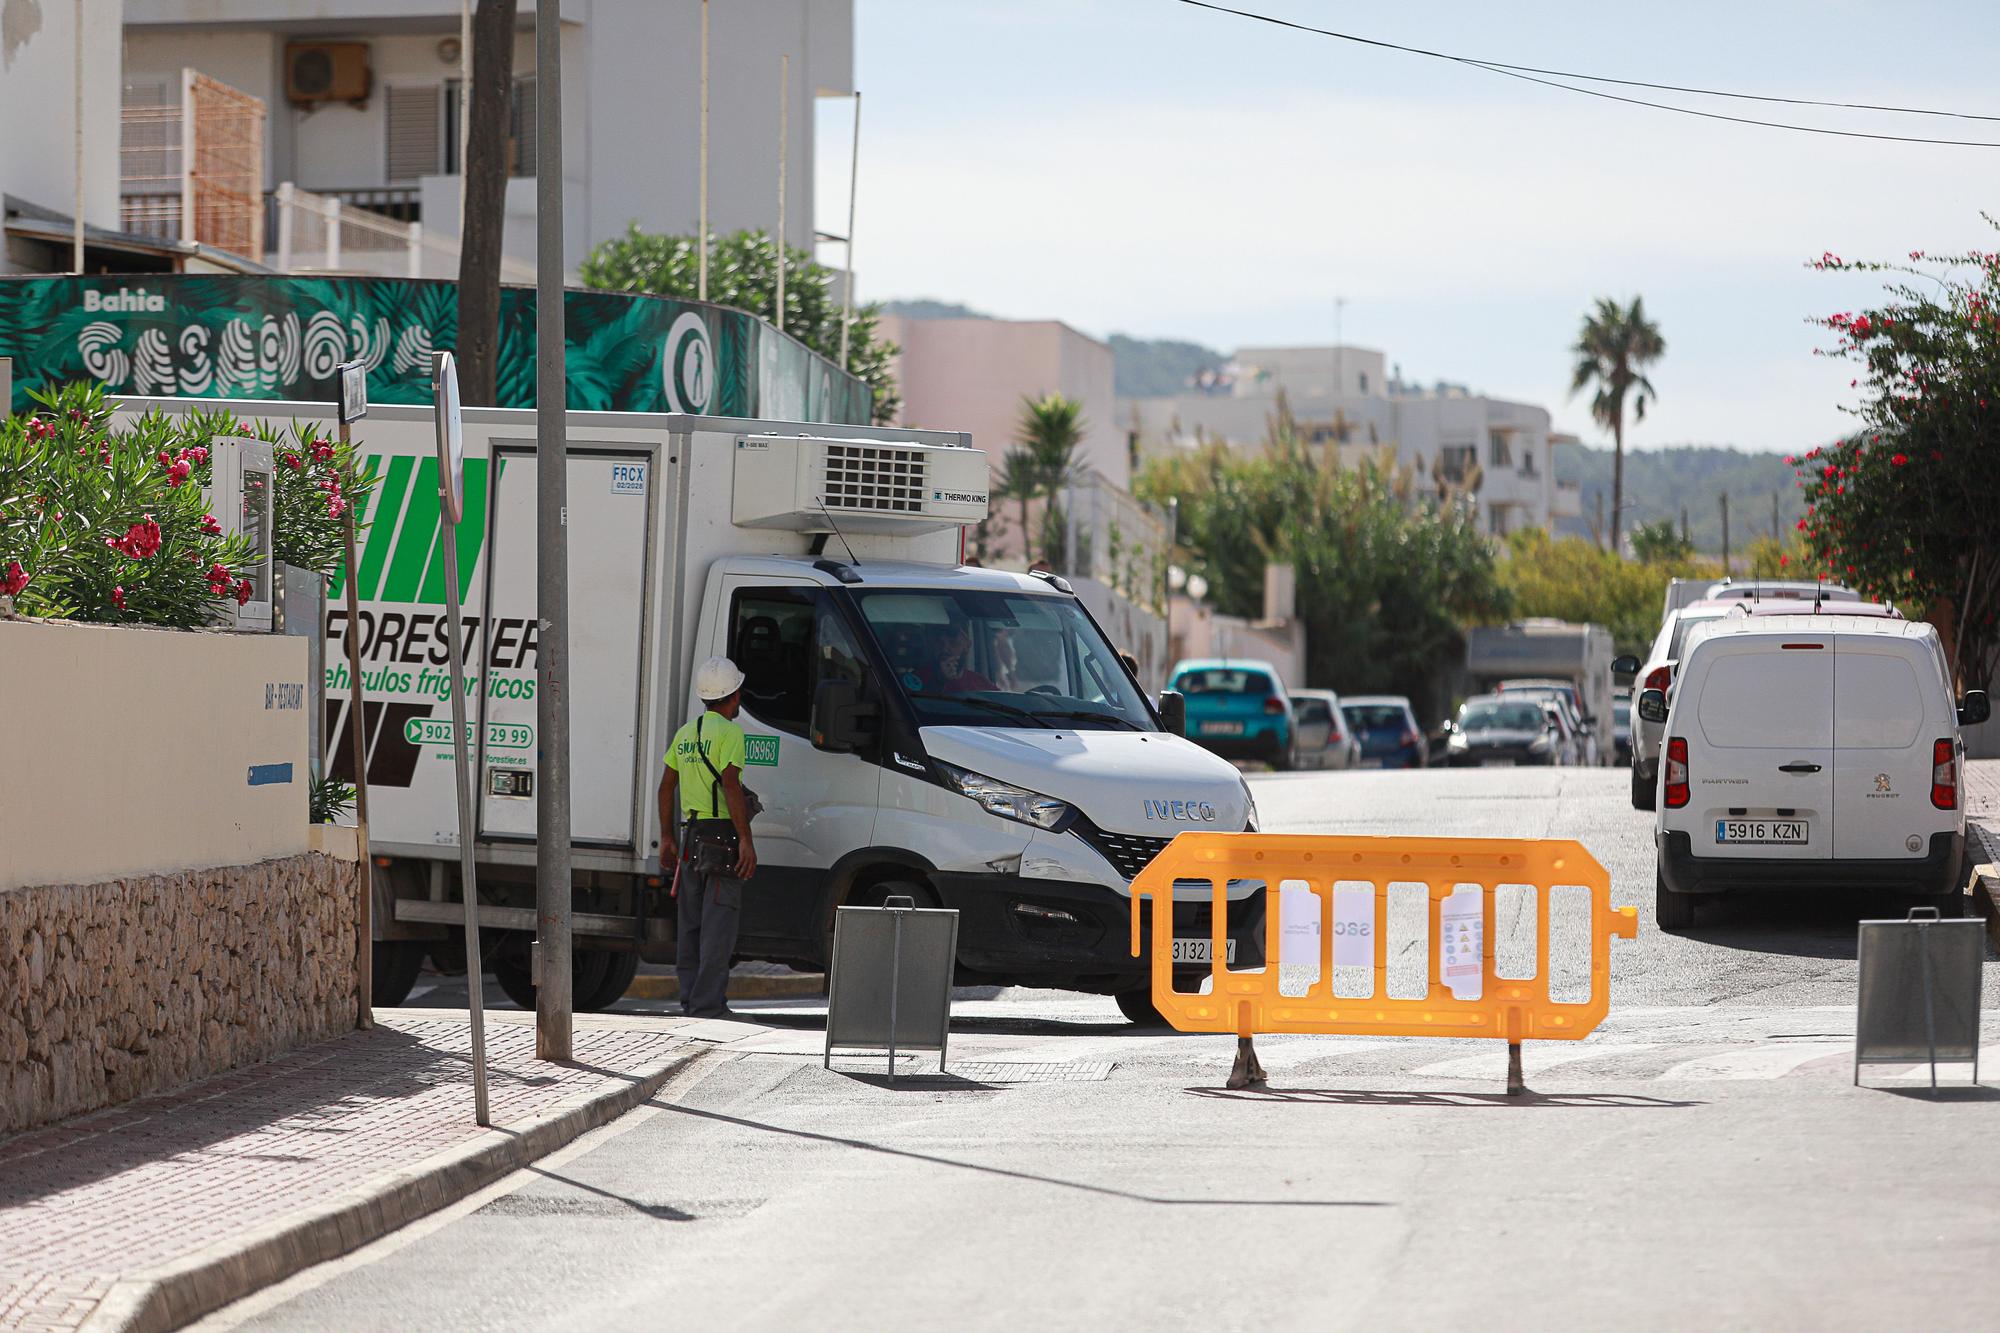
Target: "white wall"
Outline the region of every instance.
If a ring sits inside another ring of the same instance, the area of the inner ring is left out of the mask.
[[[74,10],[71,0],[0,0],[0,191],[68,215],[74,204],[75,56]],[[111,229],[119,225],[118,180],[120,32],[124,0],[85,0],[84,55],[85,221]]]
[[[30,885],[91,884],[134,875],[237,865],[304,853],[308,843],[307,642],[304,638],[0,620],[0,692],[35,705],[9,709],[0,727],[8,760],[0,765],[0,891]],[[289,765],[290,781],[251,784],[252,766]]]

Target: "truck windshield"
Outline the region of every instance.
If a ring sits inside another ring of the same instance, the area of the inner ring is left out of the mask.
[[[923,725],[978,725],[983,727],[1157,730],[1151,714],[1118,657],[1074,600],[1064,596],[992,591],[884,590],[854,592],[863,617]]]

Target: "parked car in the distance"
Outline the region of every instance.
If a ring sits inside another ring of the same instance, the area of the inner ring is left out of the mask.
[[[1346,697],[1342,702],[1342,712],[1361,745],[1359,767],[1403,768],[1427,766],[1428,750],[1408,699],[1402,696],[1367,695]]]
[[[1561,761],[1564,744],[1553,715],[1553,706],[1541,700],[1497,695],[1479,695],[1464,701],[1450,727],[1444,761],[1450,766],[1489,766],[1554,765]]]
[[[1703,600],[1729,600],[1813,602],[1856,602],[1864,600],[1859,592],[1845,585],[1804,581],[1758,579],[1736,580],[1726,578],[1709,585]]]
[[[1759,889],[1878,889],[1946,908],[1955,906],[1963,882],[1965,845],[1961,725],[1976,725],[1990,714],[1987,696],[1975,690],[1954,701],[1947,664],[1934,627],[1887,617],[1800,614],[1724,619],[1697,628],[1689,636],[1670,706],[1666,691],[1646,688],[1636,702],[1642,716],[1666,725],[1656,826],[1656,917],[1663,930],[1692,926],[1699,896]]]
[[[1638,664],[1634,672],[1634,690],[1659,689],[1671,695],[1675,667],[1688,631],[1694,626],[1729,614],[1733,606],[1730,602],[1703,600],[1668,612],[1646,657]],[[1657,764],[1663,732],[1662,725],[1640,716],[1633,724],[1629,759],[1632,807],[1641,810],[1653,810],[1657,783]],[[1630,664],[1628,659],[1620,659],[1613,667]]]
[[[1565,762],[1576,765],[1599,766],[1603,760],[1593,721],[1582,714],[1579,692],[1573,683],[1561,680],[1511,680],[1501,682],[1497,692],[1503,696],[1546,700],[1557,705],[1562,714],[1561,721],[1570,757]]]
[[[1287,691],[1273,664],[1261,661],[1191,659],[1176,664],[1166,688],[1184,695],[1187,738],[1221,757],[1260,759],[1283,771],[1297,767],[1299,754],[1296,721]]]
[[[1294,689],[1290,696],[1299,734],[1299,760],[1302,767],[1328,769],[1345,769],[1354,767],[1360,756],[1360,744],[1342,716],[1340,696],[1331,690]]]

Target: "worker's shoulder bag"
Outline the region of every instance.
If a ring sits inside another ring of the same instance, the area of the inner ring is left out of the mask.
[[[733,872],[739,853],[739,840],[732,821],[723,805],[720,773],[709,759],[702,743],[702,728],[706,714],[697,720],[696,752],[713,779],[710,817],[706,819],[691,819],[689,828],[692,857],[698,872],[728,874]],[[747,819],[754,819],[763,809],[761,801],[745,783],[743,789]]]

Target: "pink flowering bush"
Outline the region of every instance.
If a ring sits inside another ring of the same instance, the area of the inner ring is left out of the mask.
[[[243,538],[226,537],[203,492],[213,477],[209,442],[223,433],[255,436],[286,448],[274,427],[241,423],[221,411],[174,418],[153,414],[114,429],[100,386],[75,384],[33,396],[38,408],[27,415],[0,418],[0,589],[23,614],[91,621],[192,627],[211,622],[222,605],[246,602],[254,589],[245,575],[251,551]],[[278,560],[331,574],[341,558],[343,512],[373,485],[373,478],[345,479],[353,460],[304,429],[293,431],[299,467],[275,467],[273,545]]]
[[[1861,424],[1853,433],[1793,458],[1808,507],[1798,526],[1807,552],[1804,573],[1847,583],[1881,599],[1924,610],[1945,635],[1965,687],[1985,687],[2000,665],[2000,541],[1993,517],[2000,502],[2000,474],[1992,465],[1992,443],[2000,434],[2000,253],[1975,251],[1952,254],[1910,252],[1908,262],[1855,262],[1824,254],[1813,269],[1890,274],[1877,309],[1836,313],[1817,321],[1834,339],[1821,353],[1855,362],[1860,401],[1849,408]]]

